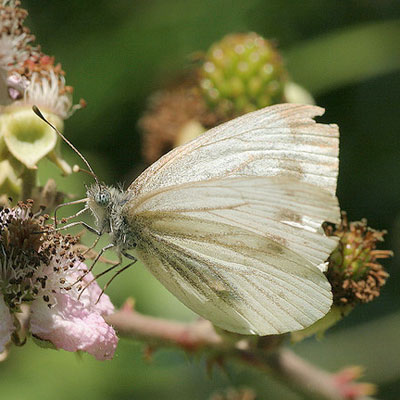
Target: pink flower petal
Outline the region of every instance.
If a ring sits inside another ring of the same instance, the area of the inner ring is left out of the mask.
[[[50,309],[47,303],[39,298],[33,302],[31,309],[32,314],[31,321],[31,332],[39,338],[45,340],[52,342],[56,348],[62,349],[73,352],[80,350],[90,353],[98,360],[106,360],[112,358],[117,345],[118,339],[113,328],[106,323],[102,317],[96,310],[85,307],[83,303],[72,298],[66,294],[58,294],[54,296],[58,303]]]
[[[81,295],[80,300],[85,306],[92,310],[97,311],[100,315],[105,316],[112,314],[114,311],[114,307],[110,300],[108,295],[104,294],[101,295],[102,290],[95,280],[93,281],[94,278],[92,273],[88,273],[82,281],[86,284],[92,282],[85,290]]]
[[[0,295],[0,354],[5,350],[5,346],[11,339],[11,335],[15,328],[14,326],[13,319],[7,306],[2,295]]]

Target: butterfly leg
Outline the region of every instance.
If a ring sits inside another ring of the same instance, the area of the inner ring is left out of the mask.
[[[90,247],[88,247],[83,253],[82,251],[82,256],[83,256],[95,248],[95,247],[99,241],[101,237],[102,236],[97,236],[96,238]]]
[[[111,248],[115,246],[112,242],[101,249],[95,258],[92,264],[89,269],[84,272],[83,275],[78,278],[76,282],[74,282],[74,285],[83,280],[85,276],[89,274],[93,269],[95,265],[99,260],[104,253],[106,251]],[[91,282],[85,286],[82,291],[83,292],[86,288]],[[119,261],[115,266],[120,264],[121,263],[120,259]]]
[[[130,254],[125,251],[121,251],[121,254],[130,260],[131,260],[135,263],[137,260],[137,258]]]
[[[137,262],[137,258],[132,259],[133,256],[130,255],[131,262],[122,268],[113,275],[111,279],[107,282],[103,288],[101,293],[98,298],[96,302],[97,303],[100,299],[102,295],[111,283],[115,278],[117,276],[124,271]],[[121,263],[121,261],[118,262],[118,263],[110,267],[109,268],[93,277],[93,279],[86,284],[83,288],[81,292],[78,297],[78,301],[82,294],[87,288],[92,283],[99,278],[104,275],[118,267]]]
[[[87,287],[100,277],[104,275],[118,267],[122,262],[121,254],[132,261],[129,263],[114,274],[110,280],[105,284],[99,297],[96,302],[97,303],[100,299],[102,295],[111,283],[115,278],[117,276],[124,271],[137,262],[137,258],[130,254],[125,251],[121,251],[119,255],[119,260],[117,264],[113,265],[102,272],[94,276],[92,280],[90,281],[83,287],[81,292],[78,297],[78,300]],[[85,274],[80,277],[77,282],[82,281],[85,276],[92,271],[94,266],[100,258],[105,251],[115,246],[112,242],[106,246],[102,248],[89,269]]]
[[[63,221],[66,221],[76,217],[80,215],[89,210],[89,207],[84,207],[84,208],[80,210],[76,213],[67,217],[62,218]],[[56,225],[56,221],[55,222],[55,227]],[[54,217],[55,219],[56,220],[56,217]]]
[[[61,208],[65,206],[77,204],[79,204],[87,201],[87,198],[83,198],[85,199],[81,199],[65,203],[59,205],[55,207],[54,212],[54,222],[56,228],[57,226],[57,211]],[[84,208],[87,209],[87,207]]]
[[[106,251],[111,248],[115,246],[113,243],[110,243],[102,248],[97,255],[88,271],[85,275],[93,270],[93,269],[95,265],[104,253]],[[120,261],[116,264],[116,265],[120,264]]]
[[[132,256],[128,257],[129,258],[133,261],[129,263],[125,266],[116,272],[111,278],[104,286],[101,293],[98,298],[96,302],[96,304],[98,303],[101,297],[105,291],[114,279],[120,274],[124,271],[126,270],[137,262],[137,261],[138,260]],[[116,267],[117,267],[118,264],[108,269],[110,270]],[[134,258],[131,258],[129,257],[133,257]]]
[[[82,221],[77,221],[79,222],[75,222],[71,223],[59,228],[56,228],[55,231],[59,231],[61,230],[70,228],[74,226],[80,225],[84,227],[89,231],[99,236],[103,235],[102,234],[100,231],[92,227],[86,223]]]
[[[83,292],[95,281],[102,276],[111,271],[117,267],[121,264],[121,261],[118,262],[118,263],[108,268],[104,271],[96,275],[82,288],[80,293],[78,297],[78,301],[79,300]],[[89,272],[88,270],[84,275],[79,278],[77,282],[81,281]],[[103,289],[96,303],[98,302],[105,289]],[[113,279],[112,277],[111,281]]]

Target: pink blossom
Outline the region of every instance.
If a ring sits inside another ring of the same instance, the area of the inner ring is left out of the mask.
[[[112,359],[118,340],[113,328],[106,323],[103,317],[112,313],[114,308],[108,296],[104,294],[99,298],[101,291],[92,274],[87,272],[87,267],[74,249],[74,239],[49,230],[46,235],[32,235],[33,232],[45,229],[44,219],[33,216],[28,202],[12,209],[3,209],[0,214],[0,352],[4,350],[4,346],[10,341],[12,332],[15,331],[13,314],[17,315],[22,304],[30,304],[30,317],[29,326],[31,334],[38,339],[51,342],[55,348],[74,352],[79,350],[87,352],[100,360]],[[26,240],[21,240],[21,235],[26,235]],[[78,282],[83,275],[83,280]]]
[[[57,303],[50,308],[44,301],[36,301],[32,303],[31,312],[32,313],[30,326],[32,334],[41,339],[50,341],[55,347],[74,352],[79,350],[87,352],[93,355],[100,360],[112,359],[118,341],[114,329],[104,321],[103,315],[108,315],[113,311],[113,307],[107,295],[101,295],[99,303],[95,304],[98,296],[94,299],[94,296],[84,296],[90,298],[90,302],[86,302],[81,297],[80,301],[68,294],[57,293],[54,297]],[[93,282],[84,292],[100,292],[97,283]],[[104,312],[105,309],[109,311]]]

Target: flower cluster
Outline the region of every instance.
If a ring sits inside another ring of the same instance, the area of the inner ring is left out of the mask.
[[[18,331],[23,325],[27,325],[30,332],[40,343],[48,343],[56,348],[71,351],[86,351],[100,360],[112,359],[117,343],[117,338],[114,329],[105,322],[103,317],[112,313],[114,308],[107,295],[100,296],[101,289],[96,282],[91,282],[94,276],[87,269],[83,259],[74,247],[77,243],[75,238],[55,232],[51,225],[44,225],[48,216],[39,216],[32,213],[32,202],[20,203],[15,208],[3,208],[0,213],[0,352],[4,351],[12,341],[18,343]],[[29,306],[30,311],[25,324],[20,321],[24,306]]]
[[[314,104],[311,95],[302,88],[290,80],[279,53],[273,43],[254,33],[229,34],[218,42],[214,43],[202,58],[200,65],[180,77],[168,87],[156,93],[151,97],[148,109],[139,124],[143,132],[143,155],[146,162],[150,164],[171,149],[192,139],[209,129],[236,116],[267,106],[284,102],[308,104]]]
[[[75,109],[83,105],[74,106],[72,100],[72,87],[66,85],[64,72],[60,64],[56,64],[54,58],[43,53],[38,45],[33,47],[34,37],[23,23],[28,13],[20,7],[20,2],[16,0],[0,0],[0,157],[0,192],[16,198],[20,198],[24,172],[35,170],[38,162],[46,156],[52,161],[66,174],[71,172],[70,166],[61,158],[58,148],[58,138],[56,133],[33,113],[31,107],[35,105],[40,108],[48,120],[61,131],[63,127],[63,121],[71,115]]]

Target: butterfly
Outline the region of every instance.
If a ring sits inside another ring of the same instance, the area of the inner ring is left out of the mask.
[[[106,233],[110,234],[110,244],[105,249],[113,247],[119,253],[135,261],[137,257],[163,285],[185,305],[220,328],[242,334],[268,335],[300,330],[309,326],[324,316],[330,309],[332,302],[331,287],[323,272],[326,267],[325,261],[337,245],[337,238],[325,236],[321,225],[325,220],[336,224],[340,218],[338,201],[335,195],[338,171],[338,147],[339,133],[337,125],[316,123],[313,118],[324,114],[324,109],[307,105],[283,104],[265,108],[234,119],[208,131],[197,138],[169,152],[148,168],[125,190],[100,184],[98,180],[87,190],[86,207],[94,215],[96,228],[90,228],[100,235]]]

